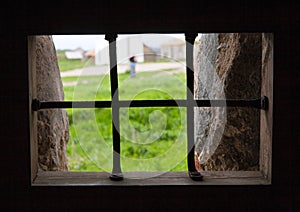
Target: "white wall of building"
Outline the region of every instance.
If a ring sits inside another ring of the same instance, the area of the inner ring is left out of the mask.
[[[117,58],[118,64],[121,63],[128,63],[131,56],[136,56],[138,62],[144,62],[142,36],[136,35],[131,36],[129,35],[119,35],[117,39]],[[97,40],[96,45],[95,64],[98,65],[105,65],[109,64],[109,52],[108,41],[104,40],[104,36],[100,37]]]
[[[168,58],[175,60],[185,59],[186,55],[186,51],[185,42],[181,40],[177,39],[176,39],[169,42],[165,43],[161,45],[161,55]]]

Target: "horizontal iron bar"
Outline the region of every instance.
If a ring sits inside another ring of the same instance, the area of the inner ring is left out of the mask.
[[[118,106],[116,103],[116,106],[123,107],[186,107],[187,101],[188,100],[181,100],[176,99],[178,100],[124,100],[119,101]]]
[[[110,108],[115,106],[118,107],[187,107],[187,105],[191,105],[195,107],[251,107],[259,109],[262,109],[266,110],[268,106],[268,100],[265,96],[259,99],[239,100],[194,100],[190,101],[181,99],[173,100],[120,100],[116,102],[108,101],[39,101],[38,99],[34,99],[32,103],[32,110],[37,111],[42,109],[65,108]]]
[[[33,108],[33,110],[47,109],[60,108],[107,108],[111,107],[111,101],[40,101],[36,99],[34,99],[32,104]]]
[[[261,99],[253,99],[249,100],[196,100],[196,103],[198,107],[249,107],[260,108],[261,106]]]

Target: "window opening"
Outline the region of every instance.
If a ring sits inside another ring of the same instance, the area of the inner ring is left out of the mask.
[[[188,173],[190,178],[196,181],[201,181],[203,177],[200,172],[196,170],[194,151],[195,147],[194,140],[194,107],[250,107],[258,109],[265,110],[268,108],[268,98],[264,96],[258,99],[249,99],[239,100],[235,99],[197,100],[194,97],[194,79],[193,60],[194,43],[198,33],[185,33],[186,50],[186,99],[154,100],[120,100],[119,95],[119,87],[116,44],[117,34],[111,33],[105,35],[105,40],[109,41],[109,56],[110,72],[111,100],[93,101],[41,101],[37,99],[33,99],[32,104],[32,110],[37,111],[45,109],[62,108],[111,108],[112,120],[113,150],[113,166],[110,180],[117,181],[123,180],[122,168],[120,161],[121,148],[120,141],[120,111],[124,108],[158,107],[182,107],[186,108],[187,134],[187,151]]]

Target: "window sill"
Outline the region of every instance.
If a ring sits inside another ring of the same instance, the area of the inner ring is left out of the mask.
[[[128,178],[125,177],[124,180],[116,182],[109,179],[109,173],[83,172],[63,172],[39,171],[36,177],[32,183],[32,186],[146,186],[181,185],[186,186],[193,185],[191,186],[212,185],[269,185],[272,183],[267,179],[258,171],[220,171],[200,172],[204,177],[204,181],[194,181],[189,178],[187,172],[175,172],[161,173],[157,172],[155,173],[156,177],[151,177],[147,178],[147,176],[153,176],[154,172],[137,172],[127,173]],[[140,179],[131,179],[134,177]],[[126,176],[126,173],[123,174]]]

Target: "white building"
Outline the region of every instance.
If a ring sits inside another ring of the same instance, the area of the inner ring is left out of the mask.
[[[170,41],[162,44],[161,47],[161,55],[170,59],[176,60],[185,59],[186,55],[186,52],[185,43],[183,40],[179,39],[174,39]]]
[[[82,59],[80,60],[84,59],[84,50],[82,48],[78,48],[72,51],[66,51],[65,54],[66,58],[70,60]]]
[[[118,63],[128,63],[130,57],[132,56],[136,56],[137,61],[140,62],[144,62],[144,46],[142,40],[142,36],[138,35],[132,35],[134,36],[126,35],[119,35],[117,39],[117,59]],[[105,65],[109,64],[109,54],[108,41],[105,40],[103,35],[101,38],[100,35],[96,43],[95,65]]]

